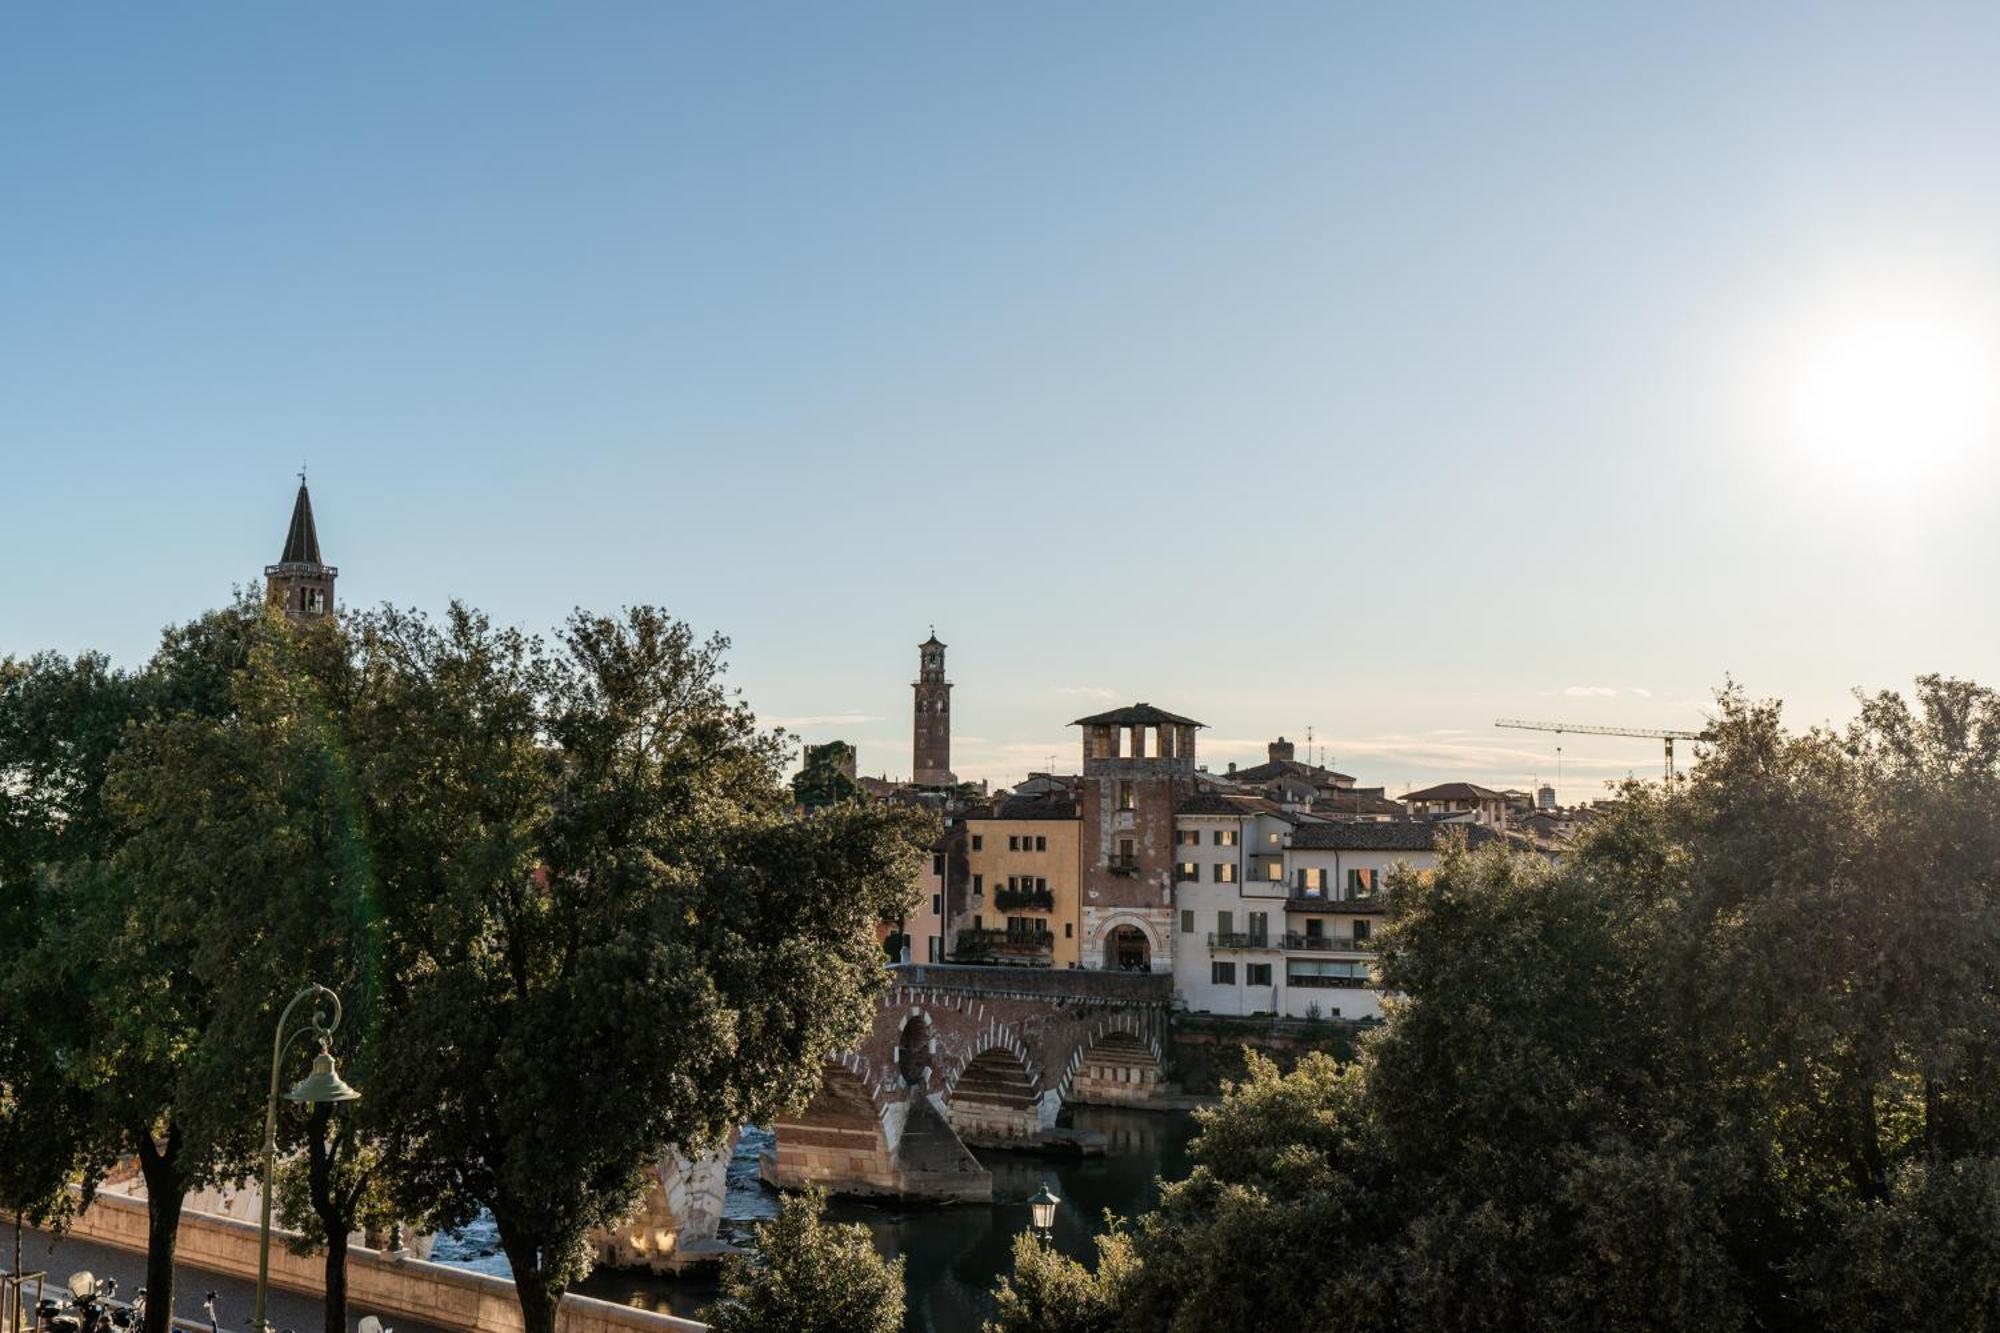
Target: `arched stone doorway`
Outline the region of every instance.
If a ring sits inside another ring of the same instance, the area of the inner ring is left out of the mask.
[[[1150,971],[1150,947],[1146,932],[1132,925],[1120,925],[1107,935],[1105,946],[1105,966],[1108,970],[1123,971]]]

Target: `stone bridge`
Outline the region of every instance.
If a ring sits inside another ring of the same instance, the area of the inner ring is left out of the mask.
[[[1164,974],[938,965],[894,967],[869,1039],[826,1066],[821,1090],[801,1115],[775,1124],[776,1148],[761,1161],[764,1177],[783,1188],[818,1183],[835,1192],[945,1199],[989,1199],[992,1179],[965,1146],[1028,1147],[1053,1142],[1056,1118],[1064,1102],[1145,1106],[1159,1095],[1172,977]]]

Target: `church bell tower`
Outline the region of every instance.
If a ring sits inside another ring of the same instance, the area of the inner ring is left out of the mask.
[[[281,608],[291,619],[309,619],[331,614],[334,607],[334,583],[339,570],[322,562],[310,498],[303,471],[280,561],[265,568],[267,601]]]
[[[945,676],[945,644],[939,641],[934,630],[928,640],[919,646],[920,656],[919,679],[914,683],[915,703],[912,781],[919,786],[947,786],[956,784],[957,778],[950,770],[950,685]]]

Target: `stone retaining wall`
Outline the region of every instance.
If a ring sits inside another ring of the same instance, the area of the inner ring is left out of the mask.
[[[348,1252],[349,1307],[419,1321],[457,1333],[525,1333],[512,1281],[428,1261],[390,1256],[357,1245]],[[189,1211],[182,1214],[176,1262],[254,1281],[257,1273],[258,1226],[244,1221]],[[709,1325],[571,1294],[564,1297],[558,1314],[557,1333],[702,1333]],[[145,1201],[103,1192],[74,1224],[72,1235],[138,1253],[147,1250],[147,1207]],[[271,1285],[317,1296],[323,1289],[323,1255],[297,1256],[284,1247],[282,1236],[274,1234],[270,1257]]]

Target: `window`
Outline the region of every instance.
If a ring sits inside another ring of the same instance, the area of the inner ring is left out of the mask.
[[[1018,836],[1014,835],[1010,835],[1008,841],[1008,848],[1011,852],[1020,850],[1019,844],[1020,840]]]
[[[1197,881],[1199,877],[1199,865],[1192,862],[1183,862],[1176,865],[1176,879],[1186,881]]]
[[[1298,867],[1296,878],[1297,886],[1300,890],[1318,894],[1324,892],[1326,870],[1321,867]]]
[[[1064,922],[1064,937],[1067,939],[1073,937],[1073,923],[1069,922]]]
[[[1116,787],[1117,810],[1122,811],[1130,811],[1135,809],[1135,784],[1129,780],[1119,780]]]
[[[1246,965],[1245,976],[1246,984],[1252,986],[1272,986],[1272,965],[1268,963],[1252,963]]]
[[[936,916],[941,915],[941,895],[933,894],[931,901],[931,915]]]
[[[1183,909],[1180,914],[1180,929],[1182,933],[1193,933],[1195,929],[1195,912],[1190,909]]]
[[[1325,922],[1323,918],[1309,918],[1306,922],[1306,936],[1311,939],[1323,938]]]
[[[972,928],[975,930],[983,929],[981,914],[974,913],[972,920]]]
[[[1217,933],[1221,936],[1226,936],[1234,932],[1233,913],[1225,910],[1217,912]]]
[[[1281,861],[1276,859],[1266,861],[1264,878],[1267,882],[1280,883],[1283,879],[1283,866]]]
[[[940,961],[941,939],[937,936],[930,936],[928,940],[927,961],[935,964]]]
[[[1247,933],[1255,939],[1268,939],[1268,913],[1260,911],[1247,912]]]
[[[935,853],[933,857],[932,870],[933,874],[941,877],[945,872],[945,859],[943,853]]]
[[[1037,835],[1034,840],[1035,843],[1034,850],[1038,852],[1045,852],[1047,849],[1047,840],[1045,835]]]
[[[1235,965],[1233,961],[1213,961],[1211,965],[1211,976],[1212,984],[1221,985],[1233,985],[1235,981]]]
[[[1379,873],[1375,868],[1367,869],[1349,869],[1347,873],[1347,890],[1349,898],[1364,898],[1373,896],[1377,886],[1377,878]]]
[[[1213,865],[1215,883],[1235,883],[1237,878],[1236,872],[1238,867],[1232,862],[1220,862]]]
[[[973,874],[971,891],[973,895],[977,896],[983,894],[983,875],[979,874]]]
[[[1359,944],[1370,939],[1371,923],[1365,919],[1358,919],[1353,922],[1352,932],[1354,940]]]
[[[1199,829],[1177,829],[1175,835],[1175,842],[1177,846],[1196,846],[1200,844],[1201,838]]]
[[[1235,829],[1219,829],[1214,831],[1213,840],[1213,846],[1236,846],[1239,842],[1239,831]]]
[[[1273,830],[1267,834],[1267,841],[1269,845],[1275,846],[1280,844],[1280,832]]]
[[[971,850],[976,851],[983,850],[983,836],[975,834],[971,836]]]
[[[1117,855],[1121,862],[1128,865],[1133,864],[1136,858],[1135,841],[1130,838],[1120,838],[1117,843]]]

